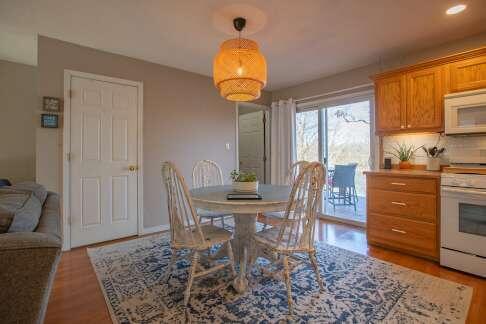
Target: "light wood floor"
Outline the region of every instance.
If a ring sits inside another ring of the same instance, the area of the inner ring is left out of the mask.
[[[100,288],[86,252],[86,248],[77,248],[63,254],[57,272],[47,311],[45,324],[56,323],[80,323],[84,324],[93,323],[112,323]],[[467,285],[473,287],[474,290],[467,323],[486,323],[486,280],[481,278],[441,267],[436,263],[429,261],[376,247],[367,244],[365,231],[360,228],[320,221],[317,227],[317,239],[337,246],[397,264],[442,278]]]

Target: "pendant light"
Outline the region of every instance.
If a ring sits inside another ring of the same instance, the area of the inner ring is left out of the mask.
[[[220,92],[220,95],[230,101],[250,101],[259,98],[261,94],[261,90],[265,87],[267,78],[267,71],[266,60],[259,50],[258,44],[254,41],[249,39],[241,38],[241,32],[246,24],[246,19],[239,17],[233,20],[234,27],[239,33],[238,38],[232,39],[225,41],[221,44],[220,50],[214,58],[213,67],[213,75],[214,83]]]

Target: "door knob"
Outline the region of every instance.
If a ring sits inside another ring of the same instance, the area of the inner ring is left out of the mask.
[[[138,167],[134,165],[129,165],[128,168],[128,170],[132,172],[138,170]]]

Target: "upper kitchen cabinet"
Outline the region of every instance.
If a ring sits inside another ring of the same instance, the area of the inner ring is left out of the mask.
[[[486,88],[486,55],[479,57],[463,60],[453,63],[449,64],[450,92],[456,92]]]
[[[434,68],[423,69],[412,72],[406,74],[406,95],[407,99],[406,106],[406,126],[407,130],[420,131],[420,130],[429,131],[443,131],[443,100],[442,79],[442,67],[432,67]]]
[[[400,75],[382,79],[376,81],[376,98],[377,106],[382,108],[376,110],[376,128],[382,132],[386,132],[399,131],[405,127],[405,107],[406,103],[405,90],[405,78]]]
[[[433,67],[431,68],[415,70],[410,72],[393,74],[389,76],[377,78],[375,80],[376,112],[376,133],[380,135],[395,133],[425,131],[439,132],[443,130],[443,124],[442,101],[443,94],[442,79],[442,67]]]
[[[375,83],[376,113],[376,134],[381,135],[399,133],[422,132],[442,132],[444,128],[443,97],[447,93],[486,88],[486,47],[458,54],[457,54],[378,74],[372,77]]]

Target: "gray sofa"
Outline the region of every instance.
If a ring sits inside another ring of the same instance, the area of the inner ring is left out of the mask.
[[[60,217],[60,209],[59,196],[55,193],[47,192],[47,196],[41,207],[41,211],[33,231],[21,231],[0,233],[0,323],[42,323],[45,315],[50,292],[61,253],[62,241]]]

